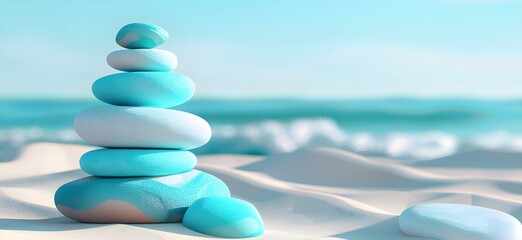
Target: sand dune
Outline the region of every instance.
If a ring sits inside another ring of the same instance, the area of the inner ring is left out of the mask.
[[[348,152],[341,150],[329,148],[320,149],[304,150],[292,153],[275,155],[268,157],[262,161],[239,167],[243,170],[257,172],[261,172],[279,179],[298,183],[329,186],[352,187],[397,187],[401,188],[422,185],[434,185],[444,183],[446,180],[441,176],[436,175],[405,166],[396,164],[383,163],[373,159],[364,157]]]
[[[414,204],[432,202],[448,202],[468,204],[492,208],[509,213],[522,220],[522,158],[520,154],[485,152],[466,153],[420,163],[403,163],[397,160],[384,160],[366,157],[342,150],[330,148],[319,148],[264,157],[243,155],[211,155],[199,156],[198,169],[208,172],[220,178],[228,184],[234,196],[250,201],[257,206],[266,224],[267,232],[261,239],[417,239],[401,234],[398,225],[398,215],[406,208]],[[0,162],[0,239],[202,239],[210,237],[192,231],[179,224],[87,224],[77,223],[62,216],[56,209],[53,203],[54,192],[62,183],[86,176],[78,167],[79,155],[93,148],[87,146],[47,143],[37,143],[26,146],[13,160]],[[495,161],[501,162],[497,167]]]
[[[413,165],[417,166],[426,167],[443,168],[447,167],[456,168],[494,169],[511,169],[520,170],[522,167],[522,156],[518,153],[501,152],[487,151],[473,151],[471,152],[461,153],[459,156],[459,160],[455,162],[455,156],[451,156],[432,160],[418,162]]]

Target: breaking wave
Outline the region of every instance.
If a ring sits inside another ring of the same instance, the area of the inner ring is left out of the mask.
[[[333,120],[325,118],[317,119],[298,119],[288,122],[266,121],[238,126],[227,125],[214,128],[213,140],[201,150],[205,152],[227,152],[259,154],[290,152],[303,148],[322,146],[328,146],[341,148],[361,153],[395,158],[418,159],[431,159],[451,155],[457,152],[463,143],[456,137],[450,134],[442,132],[404,133],[398,132],[381,135],[365,132],[345,132]],[[481,146],[493,146],[484,142]],[[522,146],[514,149],[522,150]]]
[[[290,121],[268,120],[245,124],[233,125],[222,124],[213,126],[213,137],[208,144],[194,151],[200,154],[220,153],[265,154],[291,152],[304,148],[325,146],[341,148],[363,154],[401,159],[424,160],[452,155],[460,151],[464,151],[481,149],[522,152],[522,135],[511,134],[504,131],[497,131],[464,137],[440,131],[410,132],[389,132],[381,134],[359,131],[345,131],[333,120],[329,118],[299,118]],[[0,130],[0,150],[8,148],[17,148],[31,142],[44,141],[87,144],[70,128],[47,130],[36,127],[27,128],[16,128]]]
[[[271,121],[265,121],[238,126],[226,125],[214,128],[213,140],[202,148],[203,152],[209,152],[263,154],[286,152],[291,152],[303,148],[322,146],[329,146],[341,148],[364,154],[395,158],[407,159],[424,160],[452,155],[460,151],[483,149],[522,152],[522,136],[500,131],[468,137],[461,137],[444,132],[437,131],[419,132],[410,133],[406,132],[394,132],[383,134],[378,134],[366,132],[347,132],[342,130],[334,120],[324,118],[316,119],[297,119],[289,122]]]

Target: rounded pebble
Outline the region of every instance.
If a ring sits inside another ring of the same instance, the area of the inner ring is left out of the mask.
[[[181,222],[187,207],[200,198],[211,196],[217,196],[230,197],[230,192],[225,183],[210,174],[195,170],[186,173],[152,178],[110,178],[88,177],[67,183],[59,188],[55,194],[54,201],[59,211],[66,216],[77,221],[96,223],[148,223]]]
[[[82,170],[91,175],[106,177],[128,177],[151,176],[158,176],[183,173],[191,170],[197,165],[197,159],[195,155],[189,151],[150,149],[97,149],[83,154],[80,159],[80,165]]]
[[[211,129],[208,123],[204,119],[192,114],[180,111],[168,109],[140,107],[101,106],[103,107],[95,107],[84,110],[79,113],[74,120],[74,127],[79,136],[86,141],[95,145],[111,148],[143,148],[187,150],[199,147],[207,143],[211,136]]]
[[[169,35],[167,31],[157,25],[144,23],[133,23],[126,25],[120,29],[116,36],[116,42],[121,46],[125,48],[132,49],[148,49],[156,47],[164,43],[169,39]]]
[[[107,61],[108,65],[117,70],[133,72],[131,71],[169,71],[174,70],[177,66],[178,60],[175,54],[169,51],[156,49],[133,49],[129,50],[121,50],[115,51],[111,53],[107,56]]]
[[[166,108],[176,106],[186,102],[193,96],[195,89],[193,81],[186,76],[178,73],[170,72],[128,72],[109,75],[101,78],[95,81],[92,86],[92,91],[95,97],[102,101],[112,105],[125,106],[142,106]]]
[[[433,203],[414,206],[403,211],[399,218],[399,224],[401,229],[405,234],[418,237],[441,239],[448,239],[471,240],[501,239],[522,240],[522,228],[521,224],[517,219],[510,215],[496,210],[480,207],[459,204],[439,203]]]
[[[260,215],[256,208],[250,203],[240,199],[225,197],[218,197],[212,196],[210,197],[202,198],[193,203],[188,209],[183,219],[183,224],[188,228],[201,233],[218,237],[235,238],[239,238],[254,237],[263,235],[264,231],[264,225]]]

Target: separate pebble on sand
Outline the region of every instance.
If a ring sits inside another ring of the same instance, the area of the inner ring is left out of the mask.
[[[264,224],[257,210],[252,204],[240,199],[225,197],[206,197],[198,200],[189,207],[183,219],[183,224],[187,227],[193,230],[210,235],[221,237],[234,238],[261,236],[264,232]],[[234,209],[231,211],[223,211],[223,209]]]
[[[439,239],[456,240],[522,240],[522,227],[520,222],[512,216],[506,213],[487,208],[459,204],[441,203],[432,203],[428,204],[423,204],[411,207],[402,212],[399,218],[400,228],[405,234],[420,237]]]

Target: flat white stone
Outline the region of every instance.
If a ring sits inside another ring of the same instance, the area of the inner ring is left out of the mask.
[[[169,51],[157,49],[133,49],[129,50],[128,49],[124,50],[120,50],[110,53],[107,57],[107,63],[113,68],[117,70],[126,71],[171,71],[175,69],[178,64],[178,60],[175,54]]]
[[[411,207],[402,212],[399,219],[399,224],[401,229],[405,234],[420,237],[449,240],[518,240],[522,239],[522,227],[519,221],[509,214],[495,210],[481,207],[459,204],[437,203],[431,204],[424,204]]]
[[[208,142],[211,136],[211,129],[208,123],[203,119],[195,115],[177,110],[143,107],[104,106],[102,107],[95,107],[84,110],[77,115],[74,121],[74,127],[79,136],[86,141],[99,146],[115,148],[147,148],[170,149],[179,149],[184,150],[196,148],[201,146]]]

